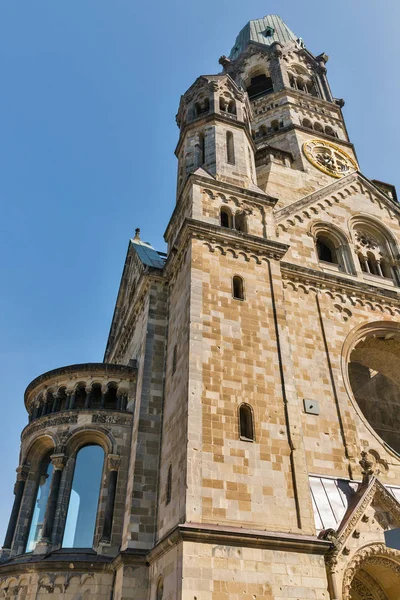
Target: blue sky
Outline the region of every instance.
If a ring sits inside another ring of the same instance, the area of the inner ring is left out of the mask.
[[[102,360],[129,237],[140,227],[143,239],[164,250],[163,234],[175,201],[176,160],[173,154],[179,132],[174,121],[180,96],[200,74],[219,72],[218,57],[229,52],[239,31],[248,20],[277,12],[316,55],[324,51],[329,55],[328,75],[334,95],[346,99],[344,113],[351,139],[355,143],[361,169],[368,176],[399,185],[398,140],[400,132],[398,115],[400,46],[399,38],[400,4],[397,0],[337,0],[329,3],[318,0],[287,0],[255,1],[224,0],[136,2],[132,0],[4,1],[0,2],[0,195],[1,211],[0,230],[2,289],[0,296],[1,431],[0,440],[2,493],[0,497],[0,535],[2,543],[12,504],[20,434],[28,419],[23,404],[24,387],[39,373],[67,364]]]

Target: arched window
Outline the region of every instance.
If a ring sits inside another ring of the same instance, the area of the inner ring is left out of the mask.
[[[323,133],[324,131],[323,127],[322,126],[319,122],[315,122],[314,125],[314,129],[315,131]]]
[[[117,406],[117,384],[112,382],[108,384],[104,399],[104,408],[109,409],[116,410]]]
[[[172,465],[170,465],[168,471],[166,486],[166,502],[167,506],[170,503],[172,495]]]
[[[233,99],[229,101],[227,109],[228,113],[231,114],[235,115],[236,113],[236,104],[234,100]]]
[[[275,120],[271,122],[271,127],[273,131],[278,131],[280,127],[279,125],[279,121],[277,120]]]
[[[247,92],[250,100],[269,94],[273,92],[273,88],[272,79],[264,74],[260,74],[255,76],[251,78],[250,84],[247,88]]]
[[[231,228],[232,228],[232,215],[230,210],[226,207],[221,207],[220,212],[220,223],[222,227]]]
[[[76,455],[75,466],[70,495],[66,522],[62,546],[65,548],[91,548],[93,544],[102,474],[104,459],[104,450],[98,445],[87,445],[80,449]]]
[[[234,217],[235,229],[240,232],[246,233],[247,231],[246,215],[242,212],[237,212]]]
[[[362,216],[355,216],[353,220],[355,230],[354,234],[356,251],[359,259],[361,270],[366,273],[380,277],[390,279],[399,285],[400,281],[399,272],[399,268],[397,265],[398,249],[396,240],[389,230],[380,223],[372,219]]]
[[[177,345],[175,345],[173,350],[172,367],[172,373],[173,375],[176,371],[177,365]]]
[[[253,414],[252,409],[249,404],[241,404],[239,408],[239,419],[240,437],[243,439],[250,440],[254,441],[255,438],[254,433]]]
[[[163,583],[163,579],[164,578],[160,577],[157,584],[156,596],[156,600],[163,600],[163,590],[164,592]]]
[[[335,133],[332,127],[328,126],[326,126],[325,129],[325,134],[330,136],[335,137]]]
[[[50,454],[47,454],[39,466],[38,485],[36,493],[33,511],[26,548],[26,552],[32,552],[41,538],[46,508],[50,490],[51,481],[53,470],[53,465],[50,459]]]
[[[209,112],[210,105],[208,97],[203,100],[199,101],[195,103],[195,115],[198,116]]]
[[[219,102],[219,107],[221,112],[226,112],[227,110],[227,103],[224,97],[220,97]]]
[[[308,119],[303,119],[302,124],[302,126],[309,129],[313,129],[313,126],[310,120]]]
[[[261,125],[261,127],[259,129],[259,136],[262,137],[267,135],[268,131],[266,126],[265,125]]]
[[[235,160],[234,141],[233,134],[231,131],[227,131],[226,134],[226,145],[227,159],[227,163],[234,165],[235,164]]]
[[[335,264],[339,264],[338,263],[336,252],[334,245],[330,239],[324,236],[319,235],[316,242],[317,252],[319,260]]]
[[[234,276],[232,282],[233,297],[240,300],[244,300],[244,282],[241,276]]]

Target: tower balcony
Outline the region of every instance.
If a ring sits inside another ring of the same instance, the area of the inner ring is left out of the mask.
[[[38,425],[40,420],[41,428],[57,416],[74,417],[78,412],[92,413],[93,422],[106,423],[110,421],[109,413],[133,413],[137,368],[123,365],[103,363],[86,363],[63,367],[47,372],[34,379],[28,386],[25,392],[25,405],[29,415],[29,423],[23,432],[23,437]]]

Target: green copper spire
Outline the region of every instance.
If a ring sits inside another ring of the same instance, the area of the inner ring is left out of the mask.
[[[295,35],[278,15],[268,15],[263,18],[249,21],[243,28],[238,35],[229,57],[231,60],[235,60],[239,55],[247,46],[250,42],[254,42],[269,46],[275,42],[279,42],[283,45],[291,41],[297,41],[299,38]]]

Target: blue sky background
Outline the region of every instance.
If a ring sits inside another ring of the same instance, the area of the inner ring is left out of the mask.
[[[240,29],[250,19],[278,13],[315,54],[325,51],[329,56],[328,75],[334,96],[346,98],[344,112],[351,139],[355,143],[361,169],[369,177],[399,184],[399,146],[400,48],[399,36],[400,8],[399,0],[337,0],[323,3],[319,0],[221,0],[194,2],[184,0],[145,2],[126,0],[0,1],[0,246],[1,273],[0,316],[1,419],[0,440],[1,473],[0,518],[0,546],[10,516],[21,429],[28,423],[22,397],[27,384],[40,373],[67,364],[102,360],[128,241],[139,225],[143,239],[164,251],[163,233],[174,205],[176,170],[174,150],[178,135],[175,118],[180,96],[200,74],[219,72],[218,57],[229,52]]]

